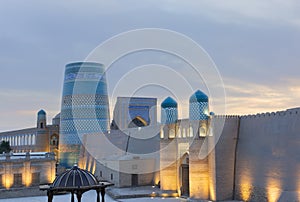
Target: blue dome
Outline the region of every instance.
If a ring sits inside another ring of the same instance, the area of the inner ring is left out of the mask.
[[[208,96],[201,91],[199,90],[198,90],[190,97],[189,101],[190,103],[193,102],[208,102]]]
[[[177,102],[173,99],[171,97],[167,97],[161,104],[161,107],[164,108],[177,108]]]
[[[38,113],[38,115],[46,115],[46,112],[44,110],[40,110]]]

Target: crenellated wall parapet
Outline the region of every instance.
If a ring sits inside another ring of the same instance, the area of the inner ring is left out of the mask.
[[[258,113],[254,115],[255,114],[249,115],[244,115],[239,117],[242,119],[258,118],[267,117],[277,117],[298,115],[300,114],[300,108],[295,108],[291,109],[288,109],[284,111],[269,112],[263,113]]]
[[[238,115],[215,115],[211,116],[211,119],[238,119],[241,117]]]

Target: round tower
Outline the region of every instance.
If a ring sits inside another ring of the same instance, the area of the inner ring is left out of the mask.
[[[198,90],[190,97],[189,102],[189,119],[192,120],[208,120],[209,105],[208,102],[208,96],[201,91],[199,90]]]
[[[176,101],[170,97],[167,97],[161,104],[161,130],[160,134],[161,138],[167,139],[176,137],[176,125],[178,118],[178,111],[177,106],[178,106]]]
[[[66,168],[71,168],[75,163],[79,163],[80,159],[79,160],[80,149],[82,145],[81,138],[85,135],[102,132],[106,132],[108,130],[109,122],[109,111],[107,87],[105,73],[105,69],[102,64],[91,62],[78,62],[74,63],[66,64],[65,72],[60,119],[60,137],[59,142],[60,158],[59,156],[60,165]]]
[[[34,151],[39,152],[40,152],[44,151],[49,152],[49,138],[48,131],[46,127],[47,120],[46,119],[46,113],[45,111],[41,109],[37,114],[37,128],[35,140],[36,144],[34,147]]]
[[[164,124],[171,124],[176,123],[176,122],[178,119],[178,111],[177,107],[178,105],[176,101],[170,97],[167,97],[161,104],[161,123]]]
[[[44,129],[46,126],[46,112],[44,110],[40,110],[37,115],[37,128]]]

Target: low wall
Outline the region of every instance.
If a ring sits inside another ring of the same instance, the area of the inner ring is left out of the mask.
[[[8,189],[0,189],[0,199],[15,198],[23,197],[40,196],[45,196],[48,194],[44,191],[40,191],[38,186],[33,186],[35,187],[21,188],[13,188],[6,190]]]

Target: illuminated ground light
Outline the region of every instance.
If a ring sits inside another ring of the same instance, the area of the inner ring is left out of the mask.
[[[296,189],[297,197],[298,201],[300,201],[300,172],[298,172],[297,175],[297,191]],[[300,169],[300,165],[298,165],[297,168],[298,171]]]
[[[32,174],[29,172],[25,172],[24,179],[24,183],[26,187],[29,187],[31,185],[32,181]]]
[[[250,198],[251,192],[252,194],[252,189],[251,182],[247,180],[244,180],[240,185],[240,189],[241,197],[243,201],[248,201]]]
[[[279,198],[281,194],[281,190],[276,188],[267,188],[267,192],[268,200],[270,202],[274,202],[278,201]]]
[[[51,183],[55,180],[55,172],[50,170],[53,170],[51,169],[47,172],[47,176],[48,182],[52,182]]]
[[[13,184],[13,175],[11,174],[6,174],[2,176],[2,181],[3,179],[4,184],[3,184],[6,189],[9,189]]]
[[[214,201],[216,200],[215,188],[212,182],[211,184],[210,182],[209,187],[210,195],[210,199]]]
[[[175,197],[173,198],[178,197],[178,193],[163,193],[162,192],[161,197],[165,198],[168,197]]]
[[[240,194],[243,201],[248,201],[250,198],[252,191],[252,183],[253,181],[249,170],[245,170],[242,176],[241,175],[241,179],[239,183],[240,185]]]
[[[250,197],[252,190],[251,184],[245,182],[240,185],[241,187],[241,191],[240,189],[241,193],[241,197],[243,201],[248,201]]]
[[[268,201],[270,202],[274,202],[278,201],[278,200],[280,196],[282,191],[281,190],[282,185],[281,181],[276,179],[271,179],[271,178],[267,180],[267,188],[266,186]]]

